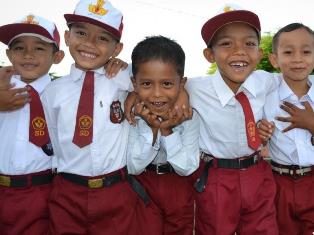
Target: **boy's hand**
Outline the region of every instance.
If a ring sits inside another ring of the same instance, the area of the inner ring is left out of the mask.
[[[314,114],[313,110],[311,106],[308,102],[304,102],[302,103],[305,108],[306,109],[301,109],[291,103],[287,102],[285,102],[279,107],[291,115],[289,116],[291,117],[281,117],[279,116],[275,118],[279,121],[285,122],[289,122],[291,123],[288,127],[283,130],[283,132],[286,132],[295,128],[307,129],[308,130],[312,133],[313,136],[314,132]]]
[[[112,58],[106,63],[105,67],[105,71],[106,71],[105,75],[109,78],[111,78],[115,76],[121,69],[124,70],[128,67],[128,64],[125,62],[117,58]]]
[[[151,113],[149,109],[148,109],[144,106],[144,102],[140,102],[135,105],[135,114],[145,120],[149,126],[153,129],[157,129],[158,130],[160,126],[160,122],[157,116],[157,115]]]
[[[14,84],[10,84],[10,81],[11,77],[15,72],[12,66],[10,66],[6,67],[0,68],[0,111],[10,111],[18,109],[22,107],[28,102],[29,102],[29,96],[27,92],[28,89],[26,88],[10,89],[14,87]]]
[[[182,89],[181,89],[177,100],[175,104],[175,107],[182,111],[185,114],[187,114],[186,119],[186,120],[190,120],[192,117],[192,108],[190,106],[189,100],[189,96],[186,90],[184,88]]]
[[[130,123],[129,124],[134,126],[136,123],[135,119],[135,115],[133,111],[132,110],[136,103],[139,103],[139,101],[137,101],[137,96],[136,92],[132,91],[134,92],[129,92],[126,99],[124,103],[124,111],[126,120]]]
[[[275,127],[274,123],[268,121],[264,119],[263,119],[259,121],[258,121],[256,125],[258,129],[259,134],[262,144],[265,146],[272,135]]]

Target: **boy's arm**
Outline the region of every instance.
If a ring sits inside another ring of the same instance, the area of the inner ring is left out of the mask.
[[[191,120],[186,121],[181,125],[173,129],[173,134],[166,136],[161,136],[161,143],[165,148],[167,156],[167,160],[178,174],[186,176],[191,174],[198,168],[199,164],[199,135],[200,121],[197,112],[194,112]]]
[[[295,128],[307,129],[313,136],[314,134],[314,114],[313,110],[311,106],[308,102],[304,102],[302,103],[305,108],[306,109],[301,109],[294,105],[288,102],[285,102],[279,107],[291,115],[288,117],[277,117],[275,118],[279,121],[286,122],[290,122],[291,123],[288,127],[283,130],[283,132],[286,132]]]
[[[138,174],[142,173],[145,169],[154,159],[157,156],[159,148],[159,140],[152,146],[153,138],[153,133],[151,127],[148,126],[144,120],[139,120],[136,126],[131,126],[130,128],[127,152],[127,166],[129,174]]]

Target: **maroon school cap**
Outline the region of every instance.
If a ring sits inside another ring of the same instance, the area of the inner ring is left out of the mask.
[[[32,14],[28,14],[30,15],[25,16],[21,19],[11,24],[4,25],[0,27],[0,41],[9,46],[13,40],[19,37],[24,36],[34,36],[39,38],[44,41],[50,43],[54,43],[59,49],[60,43],[60,36],[56,25],[52,22],[42,17],[36,16]]]
[[[260,22],[258,16],[254,13],[250,11],[242,9],[239,7],[232,4],[233,5],[229,4],[225,6],[224,6],[220,13],[209,19],[203,26],[201,31],[202,37],[207,46],[208,45],[209,45],[213,37],[218,30],[224,26],[231,23],[238,22],[242,22],[247,24],[253,27],[257,32],[259,37],[260,37],[260,33],[261,29]]]

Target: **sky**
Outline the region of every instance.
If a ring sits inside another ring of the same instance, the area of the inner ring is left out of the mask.
[[[186,77],[204,76],[210,65],[203,56],[203,50],[206,45],[202,40],[200,32],[203,24],[210,18],[219,12],[225,4],[231,3],[239,5],[243,8],[254,12],[260,17],[262,34],[269,32],[274,33],[280,28],[290,23],[296,22],[300,22],[314,29],[313,11],[314,7],[314,2],[310,0],[240,0],[236,1],[220,0],[117,0],[111,0],[111,3],[123,13],[124,19],[124,28],[121,41],[124,45],[123,49],[119,56],[123,60],[129,63],[131,62],[130,57],[133,49],[136,44],[147,36],[158,35],[166,36],[177,41],[182,47],[186,54],[186,68],[185,73]],[[67,13],[73,13],[78,0],[40,0],[14,1],[1,1],[0,16],[0,25],[9,24],[31,13],[44,17],[55,22],[59,30],[62,40],[61,47],[65,52],[66,55],[63,61],[58,65],[53,65],[50,71],[60,75],[65,75],[69,73],[70,67],[73,61],[64,43],[63,36],[64,32],[67,28],[63,15]],[[0,42],[0,59],[1,65],[9,65],[5,52],[6,46]]]

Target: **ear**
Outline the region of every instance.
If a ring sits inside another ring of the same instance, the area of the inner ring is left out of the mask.
[[[68,30],[66,30],[64,34],[64,37],[66,46],[69,46],[70,35],[70,31]]]
[[[136,81],[136,78],[133,76],[131,76],[131,80],[133,85],[134,90],[137,94],[138,88]]]
[[[59,64],[62,60],[64,58],[64,54],[65,55],[63,50],[58,50],[60,51],[55,52],[53,60],[54,65],[55,64]]]
[[[114,51],[112,55],[112,57],[117,57],[122,50],[123,48],[123,43],[120,43],[120,42],[116,44],[115,47]]]
[[[203,50],[203,54],[207,61],[211,63],[217,62],[215,61],[214,52],[212,48],[206,48]]]
[[[180,90],[183,90],[186,83],[187,79],[186,77],[182,77],[180,80],[180,84],[179,87],[180,85]]]
[[[270,53],[268,57],[270,62],[274,68],[278,69],[279,67],[277,60],[277,54],[275,53]]]

